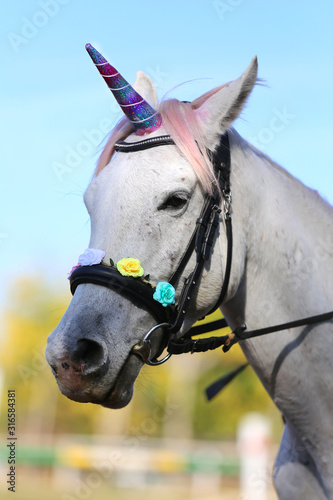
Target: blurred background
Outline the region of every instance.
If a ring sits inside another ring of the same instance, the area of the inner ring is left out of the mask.
[[[96,498],[160,498],[246,499],[244,482],[254,489],[257,500],[276,499],[271,483],[272,468],[282,430],[282,418],[249,367],[210,403],[203,392],[208,385],[245,361],[237,345],[227,354],[215,352],[171,358],[163,367],[144,367],[137,383],[134,398],[128,407],[115,411],[72,402],[60,395],[44,357],[47,336],[58,323],[70,301],[67,274],[89,242],[89,221],[82,199],[106,135],[122,115],[83,47],[90,41],[133,84],[138,69],[145,71],[155,83],[160,98],[166,95],[189,101],[218,85],[240,76],[255,54],[259,60],[259,75],[267,85],[255,88],[244,113],[234,126],[243,136],[332,203],[333,199],[332,140],[332,24],[333,4],[329,0],[268,3],[260,0],[203,0],[126,2],[74,0],[19,0],[4,7],[0,22],[2,41],[1,119],[2,159],[1,174],[0,265],[1,362],[0,373],[0,459],[0,498],[11,498],[8,489],[7,391],[16,390],[16,499],[45,498],[66,500]],[[279,117],[279,132],[272,126]]]

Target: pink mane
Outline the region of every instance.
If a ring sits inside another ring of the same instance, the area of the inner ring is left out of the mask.
[[[222,85],[206,93],[191,103],[187,103],[181,102],[176,99],[169,99],[162,102],[158,110],[162,116],[164,126],[167,132],[173,139],[181,152],[189,162],[194,170],[200,183],[206,192],[211,193],[213,185],[217,184],[212,165],[209,159],[199,124],[195,112],[207,99],[226,85]],[[115,143],[120,140],[123,140],[134,131],[133,127],[127,118],[123,117],[114,128],[99,158],[94,175],[98,175],[101,170],[109,163],[115,151]]]

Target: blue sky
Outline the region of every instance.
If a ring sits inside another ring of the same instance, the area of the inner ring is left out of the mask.
[[[82,201],[82,195],[91,177],[97,157],[98,142],[121,116],[112,97],[93,66],[84,48],[86,42],[94,44],[130,82],[134,82],[137,69],[141,69],[149,75],[157,86],[159,96],[183,82],[192,81],[172,91],[170,95],[188,101],[216,86],[238,77],[245,69],[254,55],[258,56],[260,77],[266,81],[267,87],[257,86],[243,115],[235,124],[238,131],[306,184],[316,189],[329,201],[333,203],[332,135],[333,42],[332,27],[333,4],[330,0],[308,1],[304,0],[271,2],[256,0],[191,0],[159,2],[153,0],[120,2],[96,0],[24,0],[8,3],[0,21],[2,45],[1,117],[2,139],[0,246],[1,277],[0,308],[9,284],[16,275],[41,273],[50,285],[68,293],[67,272],[76,262],[78,255],[87,247],[89,239],[89,220]],[[279,132],[272,127],[275,117],[280,117]],[[66,168],[59,174],[59,165]]]

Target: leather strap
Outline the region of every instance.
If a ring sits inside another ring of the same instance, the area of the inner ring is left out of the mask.
[[[216,311],[223,302],[226,296],[229,285],[231,272],[233,248],[233,240],[231,216],[231,184],[230,180],[231,164],[230,144],[229,139],[229,134],[225,133],[222,137],[215,153],[215,158],[216,168],[219,168],[219,179],[224,203],[223,210],[225,221],[227,241],[227,247],[226,264],[223,283],[219,297],[214,307],[209,312],[207,315],[209,315]]]
[[[223,346],[223,351],[228,352],[233,345],[239,341],[246,340],[276,332],[307,325],[325,322],[333,319],[333,310],[326,313],[272,326],[254,330],[248,331],[245,324],[239,325],[232,333],[218,337],[212,337],[205,339],[198,339],[206,342],[199,342],[188,337],[205,333],[228,326],[225,319],[220,320],[195,327],[187,332],[183,339],[169,341],[168,352],[171,354],[179,354],[189,352],[203,352],[209,349],[215,349],[216,347]],[[216,341],[219,338],[220,342]]]
[[[152,148],[157,146],[170,145],[175,145],[174,141],[169,134],[163,136],[159,136],[146,139],[132,143],[127,142],[123,141],[117,141],[115,144],[115,151],[125,153],[135,152]]]
[[[249,339],[283,330],[286,330],[290,328],[294,328],[327,321],[333,319],[333,311],[331,311],[326,313],[305,318],[273,326],[255,330],[249,331],[244,330],[237,335],[237,340],[244,340]]]
[[[154,317],[160,324],[169,321],[169,310],[153,299],[154,290],[150,284],[142,279],[123,276],[115,269],[104,264],[89,266],[81,266],[74,270],[70,277],[70,287],[72,295],[80,284],[89,283],[103,286],[107,288],[112,289],[123,295],[141,307],[145,307]]]

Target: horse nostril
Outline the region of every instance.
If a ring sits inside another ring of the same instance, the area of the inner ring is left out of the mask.
[[[84,374],[91,374],[103,370],[107,370],[107,362],[108,358],[106,345],[102,342],[97,342],[97,341],[85,338],[77,340],[77,347],[71,357],[71,361],[80,366],[82,366]],[[63,366],[64,370],[68,367]]]

